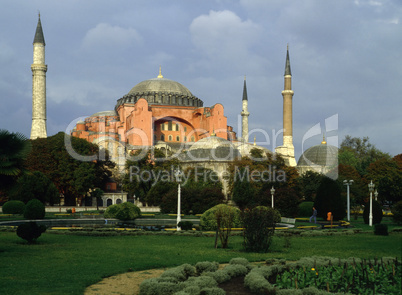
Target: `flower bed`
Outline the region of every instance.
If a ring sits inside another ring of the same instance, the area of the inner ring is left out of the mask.
[[[326,257],[314,257],[310,258],[303,258],[296,262],[286,263],[286,261],[273,259],[265,262],[268,264],[258,267],[251,264],[244,258],[233,258],[229,264],[218,271],[216,262],[200,262],[193,266],[187,264],[165,271],[159,278],[155,278],[144,281],[140,287],[140,295],[159,294],[170,295],[226,294],[218,285],[227,282],[236,277],[244,277],[244,285],[252,292],[256,294],[330,294],[338,292],[342,294],[400,294],[401,287],[402,266],[396,259],[386,258],[371,260],[362,260],[357,258],[341,259]]]

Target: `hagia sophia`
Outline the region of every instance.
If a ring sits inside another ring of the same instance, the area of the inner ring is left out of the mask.
[[[127,156],[133,151],[141,149],[158,148],[165,152],[167,156],[178,155],[183,168],[199,166],[212,169],[221,176],[231,162],[240,156],[247,156],[253,148],[280,154],[288,165],[298,168],[300,174],[311,169],[324,174],[337,165],[337,147],[329,145],[324,140],[321,144],[312,147],[304,152],[297,163],[294,155],[292,105],[293,96],[289,49],[287,48],[284,77],[283,104],[283,145],[272,151],[249,142],[249,132],[248,123],[249,117],[246,78],[244,80],[241,115],[242,121],[241,134],[237,135],[233,128],[227,125],[227,119],[223,105],[219,103],[207,107],[202,100],[194,96],[188,88],[178,82],[165,78],[160,67],[158,77],[138,82],[128,93],[117,99],[113,109],[99,112],[78,122],[71,132],[71,136],[84,139],[108,150],[113,160],[123,169]],[[45,42],[41,21],[39,16],[33,44],[33,62],[31,66],[33,81],[31,139],[47,137],[46,124],[46,85]],[[222,179],[225,196],[228,188]]]

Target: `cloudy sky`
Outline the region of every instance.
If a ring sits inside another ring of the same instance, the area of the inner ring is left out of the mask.
[[[0,128],[30,136],[32,104],[32,43],[40,10],[46,44],[47,84],[47,120],[48,136],[67,129],[71,122],[99,111],[112,110],[117,100],[130,91],[137,83],[157,76],[161,64],[163,75],[184,85],[207,106],[223,103],[228,121],[240,135],[238,122],[241,105],[244,74],[246,75],[249,101],[251,140],[256,136],[259,143],[271,149],[281,144],[283,79],[287,43],[289,43],[294,95],[293,100],[293,129],[296,160],[306,148],[321,143],[323,132],[327,135],[329,144],[339,145],[346,135],[357,137],[368,137],[377,148],[394,156],[402,152],[402,29],[401,25],[402,7],[400,0],[340,0],[334,1],[312,0],[244,0],[164,1],[100,0],[72,1],[7,0],[2,2],[0,19]]]

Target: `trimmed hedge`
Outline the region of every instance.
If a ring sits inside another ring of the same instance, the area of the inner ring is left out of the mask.
[[[34,222],[30,222],[28,223],[24,223],[18,226],[16,233],[20,238],[24,239],[30,243],[34,243],[40,237],[42,233],[46,231],[46,227],[43,225],[39,225],[39,226]]]
[[[124,203],[112,205],[108,207],[104,214],[105,219],[106,218],[114,218],[125,221],[126,220],[132,220],[137,218],[141,216],[141,211],[139,207],[130,202],[124,202]]]
[[[200,219],[200,227],[204,230],[210,230],[215,231],[217,228],[217,222],[216,218],[215,213],[219,208],[225,208],[229,210],[232,210],[235,214],[235,218],[232,227],[236,228],[238,227],[242,227],[240,215],[240,211],[238,208],[224,204],[219,204],[209,209],[203,213]]]
[[[2,207],[2,212],[5,214],[22,214],[24,213],[25,205],[22,201],[15,200],[11,200],[4,203],[4,205]]]
[[[26,205],[24,211],[24,218],[32,220],[33,219],[43,219],[45,216],[45,208],[44,204],[37,199],[31,199]]]

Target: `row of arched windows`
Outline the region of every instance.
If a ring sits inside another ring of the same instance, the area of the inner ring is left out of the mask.
[[[167,141],[173,141],[173,137],[172,135],[168,135],[167,137]],[[160,135],[160,140],[163,141],[165,141],[165,135],[163,134]],[[180,142],[180,136],[176,136],[175,139],[176,142]],[[188,141],[187,140],[187,136],[184,136],[183,139],[184,142]],[[194,136],[191,137],[191,142],[194,142],[195,140]],[[154,135],[154,141],[157,141],[158,139],[156,135]]]

